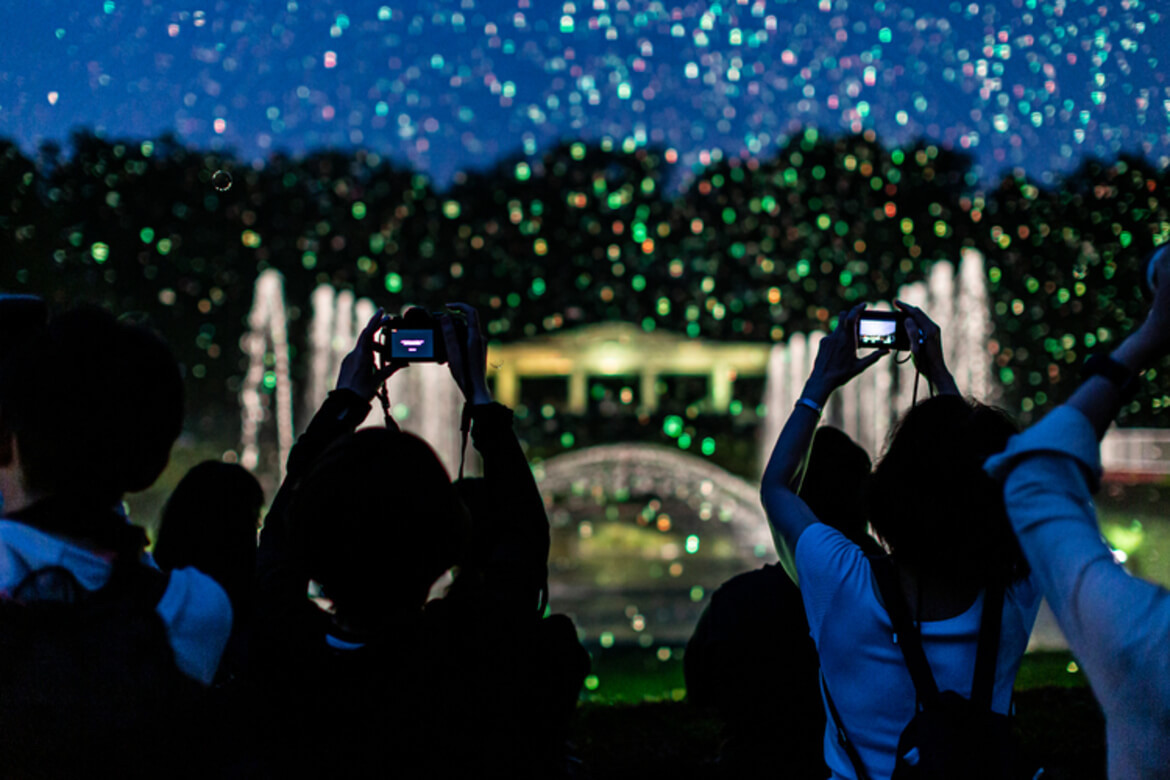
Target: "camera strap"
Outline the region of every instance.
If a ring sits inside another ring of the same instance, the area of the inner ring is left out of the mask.
[[[461,434],[461,441],[460,462],[458,478],[463,480],[467,446],[472,419],[472,407],[470,403],[465,401],[462,411],[460,428]]]
[[[385,426],[391,429],[397,429],[398,427],[391,414],[391,407],[388,392],[388,382],[383,382],[376,392],[378,398],[383,410]]]

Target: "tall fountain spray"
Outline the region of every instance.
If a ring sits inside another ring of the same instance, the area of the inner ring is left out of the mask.
[[[294,436],[292,389],[286,313],[282,279],[276,271],[266,271],[257,279],[249,330],[240,342],[250,362],[241,393],[241,463],[253,471],[261,467],[261,431],[267,416],[261,394],[267,374],[276,394],[275,413],[281,479]],[[459,470],[462,442],[460,428],[463,399],[446,366],[422,363],[400,370],[388,382],[393,412],[400,427],[429,441],[452,476]],[[335,385],[342,360],[352,348],[358,335],[376,311],[370,299],[355,299],[353,292],[320,284],[311,295],[312,316],[308,337],[308,382],[301,399],[304,418],[309,420]],[[382,424],[382,411],[376,403],[362,426]],[[466,473],[477,473],[479,462],[469,448]]]
[[[375,310],[374,304],[368,298],[356,299],[351,291],[338,291],[330,285],[321,284],[312,293],[311,301],[313,314],[309,334],[309,364],[308,387],[302,399],[304,411],[309,418],[319,408],[334,385],[344,356],[353,348],[357,334],[365,327]]]
[[[287,458],[293,443],[293,411],[287,324],[282,277],[276,270],[267,270],[260,274],[255,284],[253,305],[249,317],[249,331],[243,336],[241,345],[249,362],[240,394],[241,412],[241,462],[247,469],[256,470],[260,461],[260,430],[266,416],[260,388],[266,385],[266,356],[271,348],[272,364],[272,378],[268,381],[275,393],[275,413],[280,474],[282,479]]]
[[[988,344],[991,326],[983,258],[979,251],[964,249],[957,271],[948,261],[934,264],[927,280],[900,288],[898,298],[925,310],[942,329],[944,356],[962,392],[987,403],[998,400],[997,388],[992,381]],[[888,357],[834,394],[826,410],[825,421],[842,428],[875,457],[881,450],[892,424],[911,404],[914,397],[915,373],[912,362],[899,363]],[[769,357],[765,401],[767,411],[761,437],[761,471],[812,367],[821,333],[792,335],[787,343],[774,346]],[[919,383],[918,399],[929,393],[924,380]]]

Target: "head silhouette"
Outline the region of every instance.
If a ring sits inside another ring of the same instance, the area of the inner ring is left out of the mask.
[[[426,442],[411,434],[373,428],[359,431],[333,444],[299,483],[291,504],[291,520],[310,577],[321,585],[344,622],[375,634],[397,616],[422,608],[432,583],[458,560],[463,548],[469,521],[442,464]]]
[[[144,327],[116,320],[111,314],[96,308],[82,308],[54,317],[47,327],[25,337],[0,361],[0,430],[7,451],[14,441],[26,490],[41,495],[66,495],[76,501],[111,507],[126,493],[141,490],[153,484],[168,462],[171,447],[181,430],[184,391],[178,366],[166,343]]]
[[[879,536],[890,545],[894,559],[916,570],[961,585],[984,586],[994,582],[1010,583],[1028,571],[1007,518],[999,485],[982,471],[986,458],[1003,450],[1017,427],[1001,410],[955,396],[938,396],[919,404],[907,412],[893,431],[885,454],[875,469],[868,501],[870,520]]]
[[[866,509],[864,497],[870,475],[871,461],[865,450],[841,430],[830,426],[822,426],[816,430],[799,494],[818,519],[833,527],[850,539],[859,543],[868,538]]]
[[[156,562],[165,570],[193,567],[209,575],[225,588],[238,614],[247,599],[255,569],[258,520],[265,499],[260,484],[253,475],[240,465],[206,460],[192,468],[178,484],[164,506],[153,552]]]

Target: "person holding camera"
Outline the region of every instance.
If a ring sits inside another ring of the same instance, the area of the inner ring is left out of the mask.
[[[821,341],[814,367],[797,404],[780,435],[764,475],[761,495],[781,556],[794,565],[812,637],[820,657],[823,697],[828,717],[824,741],[825,758],[834,778],[890,778],[896,767],[930,761],[938,746],[909,744],[903,734],[941,691],[972,699],[977,656],[984,624],[984,603],[998,603],[989,593],[1003,594],[999,625],[999,638],[990,645],[994,674],[986,674],[986,706],[997,714],[1008,712],[1014,679],[1040,604],[1013,537],[996,486],[980,470],[984,459],[1002,449],[1015,428],[1002,413],[962,397],[943,360],[940,329],[920,309],[899,302],[916,367],[938,394],[910,409],[898,423],[875,470],[866,500],[869,521],[889,556],[867,556],[859,546],[815,516],[791,485],[830,394],[887,354],[884,349],[859,358],[856,338],[864,304],[840,315],[836,329]],[[911,667],[905,651],[915,645],[926,660]],[[923,666],[937,688],[932,695],[921,682]],[[1001,746],[989,744],[975,749],[994,754]],[[941,750],[957,753],[952,744]]]
[[[483,458],[485,478],[462,497],[429,445],[387,420],[387,427],[351,432],[365,417],[383,379],[409,364],[392,355],[401,320],[375,315],[343,363],[338,384],[290,454],[287,476],[262,532],[259,571],[260,601],[253,655],[255,675],[271,698],[278,723],[274,761],[277,767],[324,776],[374,776],[421,767],[433,778],[481,772],[522,777],[556,776],[556,740],[587,671],[587,658],[568,619],[541,620],[547,600],[548,525],[542,501],[511,426],[511,411],[493,402],[486,384],[486,348],[474,309],[457,304],[437,316],[416,312],[407,318],[410,342],[423,342],[429,359],[443,355],[466,398],[471,437]],[[447,597],[427,602],[428,592],[439,575],[458,563],[461,569]],[[309,582],[316,583],[321,610],[304,598]]]
[[[1157,287],[1145,322],[1108,356],[1099,353],[1084,365],[1087,378],[1066,402],[1012,440],[1006,450],[986,463],[987,472],[1003,480],[1004,502],[1021,546],[1072,650],[1084,671],[1105,715],[1109,778],[1170,778],[1170,595],[1165,587],[1128,575],[1100,536],[1092,494],[1099,488],[1102,474],[1099,444],[1117,412],[1137,390],[1138,376],[1170,351],[1170,283]],[[1170,251],[1164,249],[1150,259],[1149,277],[1170,279]]]

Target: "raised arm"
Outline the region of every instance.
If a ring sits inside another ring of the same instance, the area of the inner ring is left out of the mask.
[[[803,531],[817,519],[797,494],[800,485],[795,478],[807,454],[822,411],[832,392],[881,359],[888,352],[880,350],[864,357],[858,357],[856,353],[857,320],[866,306],[861,304],[839,316],[836,330],[821,340],[813,368],[796,406],[790,415],[775,445],[762,479],[761,496],[781,561],[792,577],[796,569],[791,565],[798,539]]]
[[[385,318],[383,310],[379,309],[364,328],[351,352],[343,359],[335,390],[330,393],[290,452],[285,477],[269,509],[261,536],[261,552],[284,544],[284,518],[292,488],[324,450],[337,439],[354,431],[368,415],[372,399],[379,388],[402,364],[395,364],[378,367],[374,363],[375,337]]]
[[[1161,586],[1128,575],[1101,538],[1091,494],[1098,488],[1101,474],[1099,444],[1139,372],[1170,351],[1170,253],[1163,252],[1158,275],[1169,282],[1159,288],[1146,321],[1112,353],[1072,395],[1067,403],[1010,442],[1006,451],[987,463],[988,472],[1005,480],[1005,505],[1024,552],[1074,654],[1082,664],[1109,721],[1129,723],[1129,732],[1152,744],[1165,741],[1165,714],[1170,706],[1170,658],[1165,649],[1170,637],[1170,592]],[[1145,753],[1142,745],[1110,745],[1110,755],[1164,761],[1165,752]],[[1122,771],[1127,776],[1156,768],[1133,764]]]
[[[471,555],[450,595],[456,598],[486,598],[491,605],[519,618],[542,614],[548,598],[547,563],[549,548],[549,526],[543,500],[513,427],[513,411],[493,401],[486,384],[486,342],[481,332],[476,309],[465,304],[448,304],[450,308],[462,313],[466,323],[465,334],[449,316],[442,319],[451,373],[467,400],[472,426],[470,436],[483,461],[485,490],[479,495],[479,506],[472,507],[476,529]],[[475,593],[467,592],[470,583]]]
[[[287,522],[288,506],[294,487],[328,446],[356,429],[366,417],[376,390],[400,364],[376,369],[373,358],[375,335],[384,318],[380,309],[362,331],[354,348],[342,362],[336,389],[330,394],[290,453],[285,478],[266,515],[257,556],[255,617],[250,662],[252,673],[259,678],[278,680],[295,676],[298,655],[288,649],[310,645],[317,636],[313,630],[320,615],[306,598],[308,575],[291,541]]]

